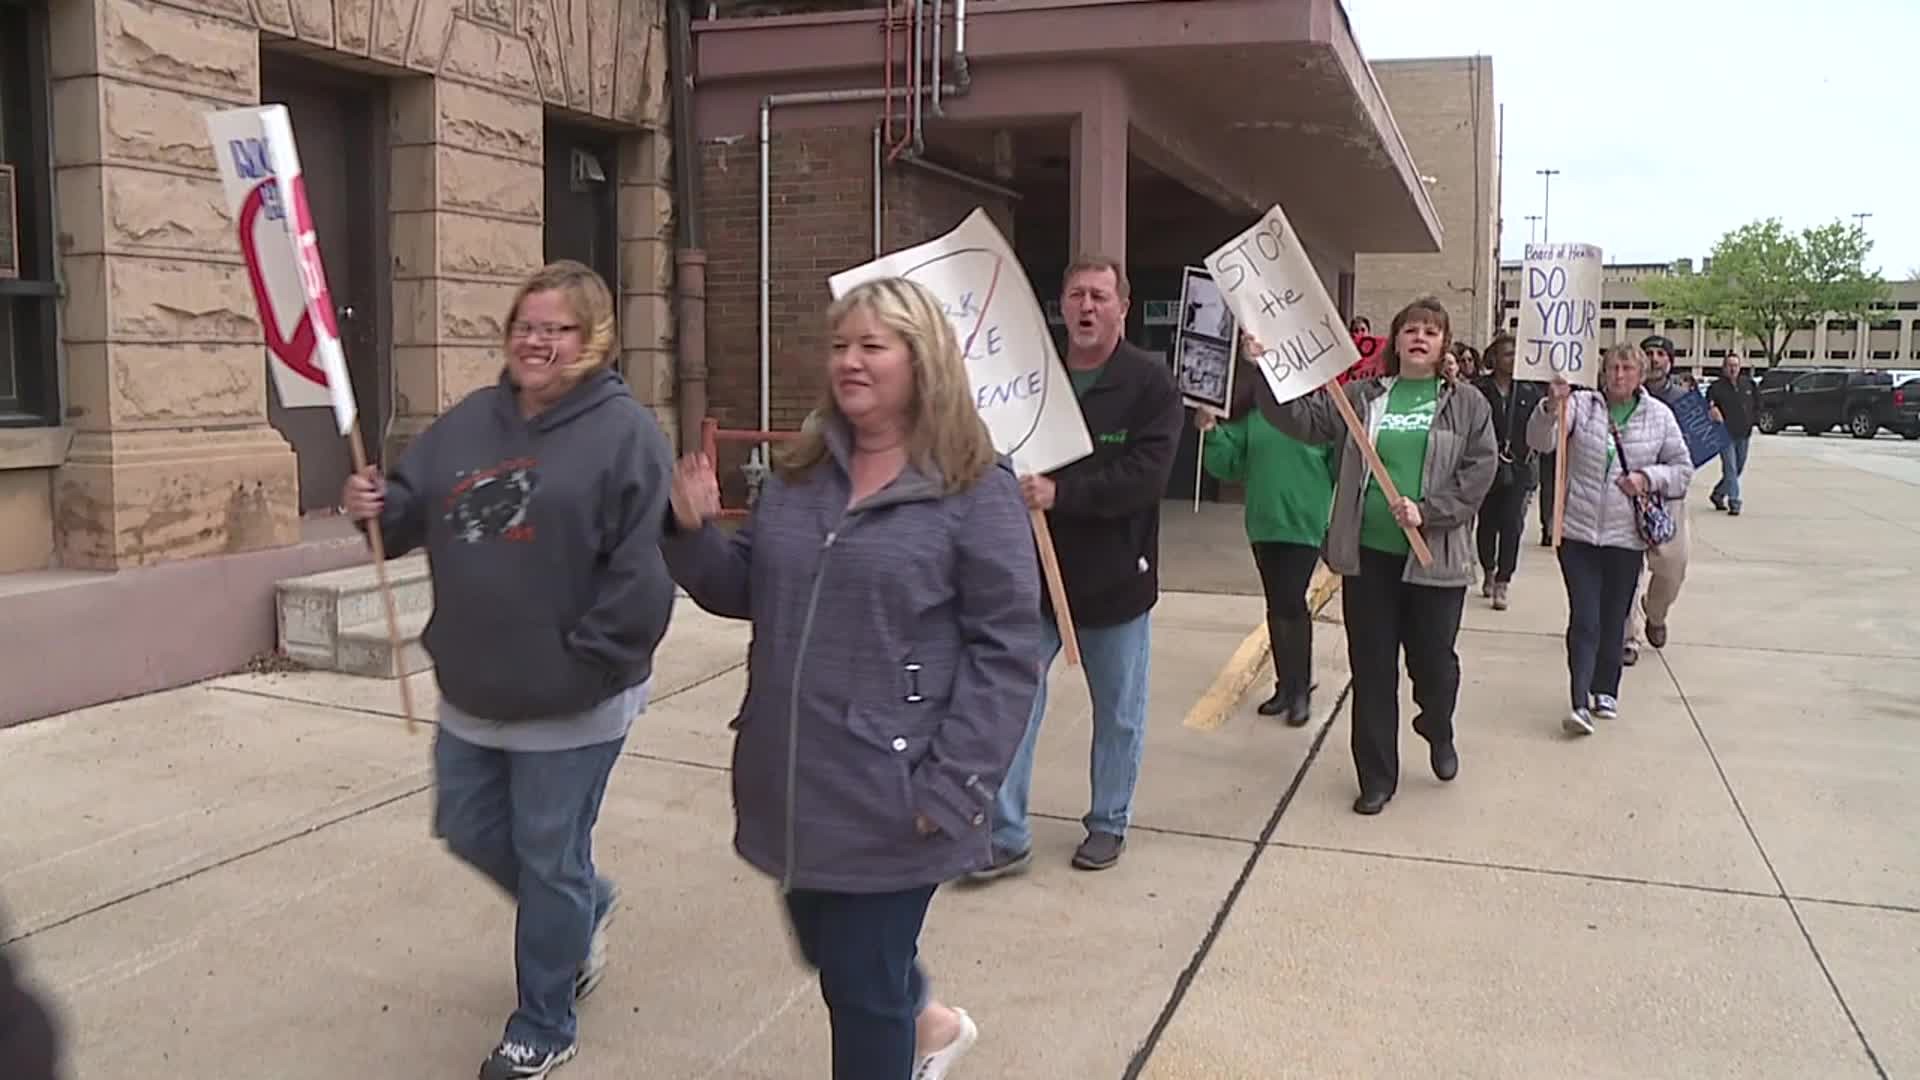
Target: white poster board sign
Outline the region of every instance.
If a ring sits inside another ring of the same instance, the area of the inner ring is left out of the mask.
[[[965,354],[976,405],[999,451],[1012,457],[1019,474],[1044,474],[1091,454],[1092,444],[1068,375],[1058,358],[1046,317],[1014,252],[983,209],[977,209],[949,234],[829,277],[829,288],[836,299],[869,280],[899,276],[926,286],[939,299]]]
[[[1602,293],[1602,250],[1594,245],[1571,243],[1527,245],[1522,269],[1521,308],[1514,378],[1525,381],[1547,382],[1560,375],[1576,386],[1595,387],[1601,368],[1597,334]]]
[[[266,339],[270,370],[283,405],[289,408],[332,406],[341,435],[353,428],[356,409],[287,110],[279,104],[209,113],[206,122]]]
[[[1238,343],[1238,322],[1212,276],[1202,269],[1189,267],[1184,272],[1173,358],[1176,383],[1186,404],[1222,417],[1228,416]]]
[[[1359,360],[1358,350],[1340,314],[1283,211],[1276,204],[1257,223],[1207,257],[1205,263],[1239,322],[1267,351],[1252,358],[1266,380],[1277,402],[1284,403],[1319,389]]]

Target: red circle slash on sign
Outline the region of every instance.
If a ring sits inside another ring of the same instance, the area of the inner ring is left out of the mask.
[[[275,179],[267,178],[249,192],[237,215],[240,246],[245,260],[250,284],[260,315],[268,350],[289,369],[317,386],[326,387],[327,380],[314,355],[317,338],[307,304],[302,310],[290,334],[283,332],[263,269],[258,236],[262,228],[284,229],[284,222],[263,221],[263,217]],[[301,210],[305,209],[304,185],[295,181],[296,205]],[[309,227],[304,233],[309,239],[312,235]],[[329,300],[325,313],[331,315]],[[317,262],[318,253],[315,247],[313,256]],[[302,264],[303,277],[308,273]]]

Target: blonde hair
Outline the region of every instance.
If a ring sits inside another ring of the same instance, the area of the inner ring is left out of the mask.
[[[614,302],[608,285],[596,271],[576,260],[559,260],[543,267],[528,278],[517,290],[508,309],[503,325],[503,342],[510,350],[513,324],[517,321],[521,305],[529,295],[541,292],[558,292],[564,297],[582,333],[582,347],[575,361],[560,368],[562,379],[577,381],[612,364],[614,359]]]
[[[907,347],[913,377],[913,392],[908,411],[908,459],[919,469],[937,474],[948,495],[970,488],[994,465],[997,455],[988,429],[978,413],[961,346],[936,296],[923,285],[899,277],[866,282],[839,299],[828,309],[825,320],[830,332],[856,311],[863,311],[900,337]],[[780,456],[778,464],[782,477],[801,481],[830,455],[824,432],[816,418],[840,414],[829,387],[822,405]]]

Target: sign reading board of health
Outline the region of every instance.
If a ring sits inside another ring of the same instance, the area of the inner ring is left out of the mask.
[[[1515,379],[1547,383],[1560,376],[1576,386],[1595,387],[1601,366],[1597,338],[1602,288],[1602,251],[1597,245],[1575,244],[1527,245],[1522,270],[1522,291]]]

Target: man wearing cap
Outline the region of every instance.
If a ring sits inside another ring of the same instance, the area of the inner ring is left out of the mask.
[[[1677,526],[1673,538],[1661,546],[1649,548],[1639,590],[1639,602],[1631,606],[1623,655],[1625,665],[1637,663],[1641,636],[1655,648],[1663,648],[1667,638],[1667,617],[1685,579],[1689,554],[1689,522],[1685,499],[1670,502],[1668,508]],[[1653,334],[1643,339],[1639,346],[1648,359],[1648,374],[1643,385],[1648,394],[1670,408],[1684,395],[1697,392],[1673,377],[1674,345],[1668,337]]]

